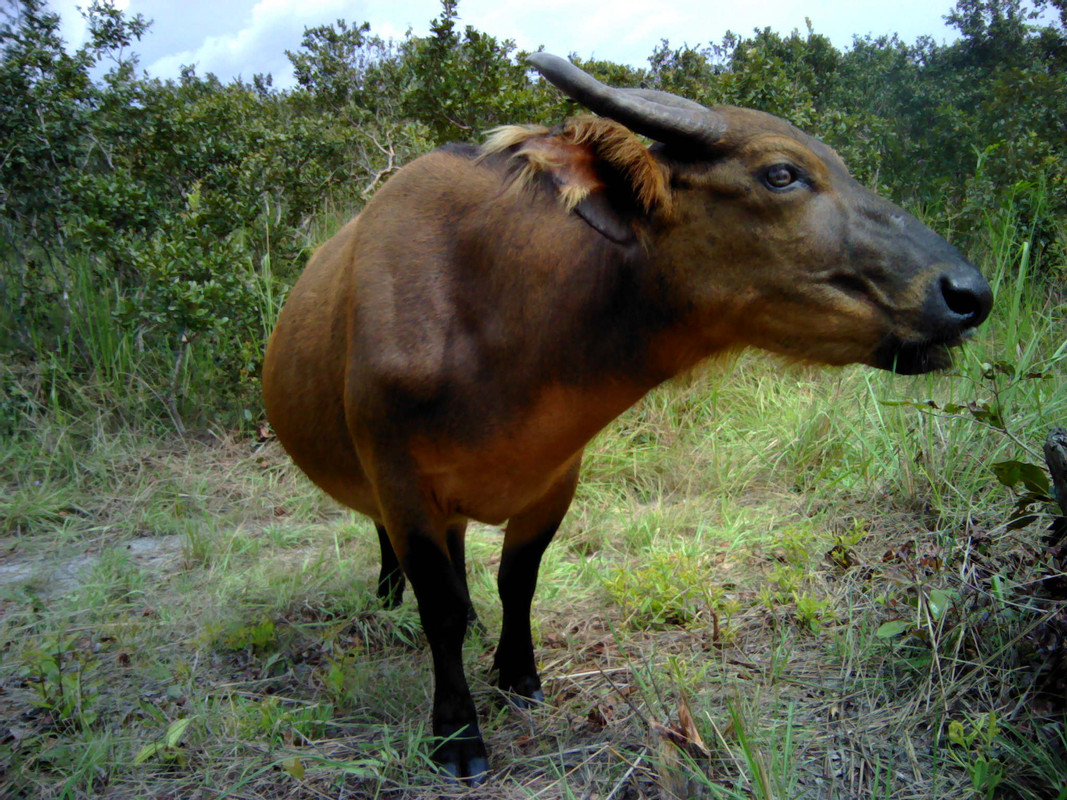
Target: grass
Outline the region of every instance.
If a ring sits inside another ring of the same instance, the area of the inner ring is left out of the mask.
[[[1067,798],[1063,675],[1067,672],[1064,552],[1044,545],[1051,504],[1034,500],[1035,521],[1011,528],[1017,493],[998,483],[989,466],[1011,459],[1040,464],[1040,444],[1048,428],[1067,419],[1067,349],[1062,298],[1052,290],[1034,291],[1026,232],[991,225],[996,245],[985,267],[998,292],[997,313],[950,374],[906,379],[859,368],[825,371],[745,355],[659,389],[620,418],[592,444],[576,502],[544,563],[534,610],[535,639],[550,704],[531,713],[502,708],[486,680],[494,634],[471,636],[466,658],[494,768],[489,786],[471,794],[436,777],[427,759],[430,667],[411,593],[399,609],[384,612],[374,597],[377,556],[372,526],[329,503],[297,473],[274,442],[245,433],[179,438],[139,429],[100,401],[129,378],[131,352],[103,336],[101,393],[71,400],[72,377],[61,372],[5,376],[20,422],[0,450],[0,796],[45,798],[226,797],[735,798]],[[500,531],[473,525],[468,548],[474,602],[491,632],[500,630],[495,587]],[[85,316],[84,325],[106,326],[103,314]]]

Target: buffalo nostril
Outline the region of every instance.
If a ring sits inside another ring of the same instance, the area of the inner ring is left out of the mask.
[[[975,327],[987,318],[992,304],[992,293],[987,283],[976,270],[968,269],[967,271],[943,275],[940,282],[941,294],[948,309],[954,314],[961,318],[961,322],[968,327]]]
[[[941,281],[942,294],[949,309],[958,315],[967,318],[977,316],[980,312],[981,305],[978,296],[972,291],[966,288],[955,285],[950,277],[943,277]]]

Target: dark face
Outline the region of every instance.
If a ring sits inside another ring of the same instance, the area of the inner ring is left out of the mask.
[[[989,315],[993,295],[983,277],[957,250],[902,209],[859,186],[835,152],[776,117],[745,109],[723,108],[714,110],[728,121],[727,134],[713,155],[688,162],[663,155],[672,176],[675,217],[657,230],[657,244],[696,315],[706,309],[708,334],[714,338],[714,327],[727,324],[740,331],[747,344],[804,360],[832,364],[857,362],[910,374],[941,368],[949,364],[949,351]]]

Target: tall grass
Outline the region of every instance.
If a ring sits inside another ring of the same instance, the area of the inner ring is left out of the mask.
[[[256,315],[248,329],[237,327],[238,322],[224,319],[201,335],[161,335],[167,324],[165,312],[153,321],[138,313],[143,287],[103,275],[100,262],[80,252],[51,257],[61,278],[43,287],[53,300],[42,299],[36,308],[22,310],[21,316],[34,322],[0,366],[0,430],[27,430],[46,419],[110,426],[111,430],[150,427],[161,433],[184,429],[183,418],[197,428],[234,429],[259,421],[261,416],[258,392],[258,361],[286,295],[273,270],[270,248],[255,265],[250,256],[226,266],[242,274],[240,301],[252,305]],[[15,297],[2,297],[3,302],[17,302]]]

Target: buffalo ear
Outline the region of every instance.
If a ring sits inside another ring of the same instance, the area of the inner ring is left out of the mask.
[[[563,137],[589,149],[599,174],[609,186],[612,197],[618,197],[620,202],[632,206],[636,213],[670,212],[671,202],[668,173],[665,168],[638,136],[624,125],[607,118],[584,115],[569,119],[564,126]]]
[[[621,211],[613,206],[605,192],[599,191],[590,194],[574,206],[573,211],[592,227],[608,239],[615,243],[625,245],[633,243],[636,237],[632,223],[632,215]]]
[[[633,132],[613,120],[585,115],[570,119],[559,132],[550,132],[538,127],[505,127],[495,131],[483,150],[487,154],[506,151],[527,163],[518,184],[525,184],[535,173],[549,178],[557,189],[561,202],[609,240],[621,244],[631,243],[636,237],[634,223],[637,218],[658,211],[669,213],[671,204],[667,171]]]
[[[636,239],[632,222],[634,214],[634,202],[630,197],[621,202],[613,202],[606,181],[611,179],[587,142],[579,144],[564,136],[543,136],[528,139],[520,144],[515,152],[516,156],[525,160],[529,171],[547,176],[555,187],[562,203],[605,237],[616,243],[627,244]]]
[[[525,163],[513,186],[524,187],[536,174],[551,182],[565,208],[575,213],[602,235],[615,243],[628,244],[636,240],[635,221],[655,212],[670,214],[671,200],[667,170],[634,132],[612,119],[583,115],[568,120],[561,129],[551,131],[539,126],[507,126],[494,130],[482,149],[482,158],[497,154],[506,154]]]

